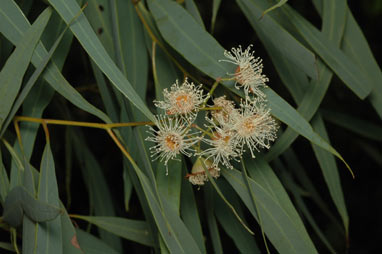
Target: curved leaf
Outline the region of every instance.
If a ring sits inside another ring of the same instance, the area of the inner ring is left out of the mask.
[[[89,216],[88,216],[75,215],[71,217],[87,221],[111,233],[129,240],[133,241],[149,246],[154,246],[153,239],[149,232],[148,227],[146,222],[142,221],[128,219],[124,218],[114,217]]]
[[[153,115],[149,110],[142,99],[138,95],[129,82],[123,75],[106,51],[92,29],[84,14],[80,14],[76,21],[69,27],[92,59],[110,80],[112,84],[138,108],[146,117],[152,121],[155,120]],[[50,4],[54,7],[66,23],[70,23],[80,12],[80,8],[75,0],[49,0]]]
[[[262,224],[264,231],[277,250],[281,253],[317,253],[317,252],[313,244],[304,237],[294,221],[273,197],[263,187],[253,180],[249,179],[250,185],[255,197],[258,211],[261,214]],[[248,208],[255,218],[257,218],[256,210],[252,203],[246,186],[240,173],[236,170],[231,170],[223,169],[223,175],[234,189]]]

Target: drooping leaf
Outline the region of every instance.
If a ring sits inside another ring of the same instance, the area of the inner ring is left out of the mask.
[[[303,236],[301,231],[292,218],[290,218],[285,210],[280,205],[263,187],[250,178],[249,182],[255,197],[258,211],[261,215],[263,229],[269,239],[278,251],[282,253],[317,253],[314,245]],[[257,218],[255,206],[253,207],[247,188],[240,173],[236,170],[229,170],[223,169],[223,175],[234,189],[248,208],[255,218]]]
[[[315,154],[317,158],[326,183],[328,187],[330,194],[338,211],[341,216],[345,229],[346,234],[348,234],[349,220],[342,190],[341,183],[335,159],[331,154],[324,150],[314,145],[312,145]],[[316,131],[323,137],[329,140],[329,137],[327,132],[322,118],[320,114],[318,114],[312,119],[312,124]]]
[[[47,8],[38,18],[35,22],[16,46],[16,48],[12,54],[8,59],[0,73],[0,127],[1,127],[10,110],[21,86],[23,77],[28,67],[35,48],[40,39],[41,35],[47,24],[52,13],[52,8]]]
[[[43,77],[54,89],[68,100],[78,107],[96,116],[106,122],[110,122],[109,117],[89,103],[73,88],[63,76],[57,67],[54,63],[49,63],[43,75]],[[4,0],[2,6],[2,10],[0,13],[0,32],[14,44],[20,43],[25,33],[31,26],[26,18],[15,2],[12,0]],[[32,57],[32,65],[38,66],[48,53],[41,42],[36,47],[35,52]]]
[[[153,246],[153,239],[149,232],[146,222],[142,221],[135,220],[117,217],[111,217],[89,216],[84,216],[76,215],[75,218],[87,221],[111,233],[119,236],[123,238],[143,244],[149,246]]]
[[[38,200],[45,202],[53,206],[59,207],[60,205],[58,187],[56,178],[54,161],[49,142],[47,143],[44,151],[41,164],[38,195]],[[36,253],[49,253],[53,252],[58,254],[62,253],[62,236],[61,219],[59,215],[58,217],[53,220],[48,222],[38,223],[37,228],[37,245],[35,248]]]
[[[140,98],[129,82],[124,76],[110,57],[92,29],[88,21],[84,15],[80,14],[78,19],[70,26],[72,31],[89,55],[98,66],[110,80],[113,85],[125,96],[150,120],[154,121],[154,117],[145,104]],[[75,0],[69,0],[65,1],[61,0],[49,0],[50,4],[54,7],[64,20],[68,23],[80,12],[80,8]]]

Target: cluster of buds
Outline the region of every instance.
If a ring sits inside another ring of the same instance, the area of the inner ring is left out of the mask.
[[[241,99],[239,107],[236,107],[234,102],[223,96],[214,98],[212,108],[208,110],[206,103],[210,98],[210,94],[203,94],[202,85],[195,85],[186,78],[181,85],[176,81],[170,88],[163,91],[164,101],[154,101],[155,106],[164,110],[165,114],[156,116],[155,127],[150,127],[146,140],[156,143],[151,148],[151,155],[154,159],[158,159],[165,164],[168,172],[167,164],[170,159],[177,159],[178,155],[182,154],[189,157],[198,156],[190,174],[186,176],[192,184],[203,185],[208,179],[207,170],[214,179],[220,176],[220,166],[233,169],[232,161],[239,161],[248,148],[252,157],[255,158],[255,151],[264,148],[270,148],[270,142],[275,140],[278,127],[275,121],[270,114],[270,110],[266,104],[266,95],[260,90],[268,80],[262,73],[261,59],[254,57],[249,46],[244,52],[240,48],[233,48],[231,52],[225,51],[224,55],[230,60],[223,60],[237,65],[236,73],[232,74],[236,82],[235,87],[239,89],[244,88],[245,99]],[[194,123],[200,111],[206,109],[206,111],[204,129]]]

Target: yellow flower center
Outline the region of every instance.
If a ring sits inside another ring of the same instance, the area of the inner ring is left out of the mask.
[[[169,149],[171,151],[175,151],[179,149],[180,145],[180,138],[177,136],[173,134],[169,134],[165,137],[164,142],[164,143],[167,149]]]
[[[244,136],[249,136],[253,135],[253,134],[256,130],[257,124],[256,126],[255,120],[257,117],[256,115],[245,118],[240,124],[238,130],[239,135]]]

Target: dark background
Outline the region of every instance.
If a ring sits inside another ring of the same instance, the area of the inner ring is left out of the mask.
[[[332,144],[351,166],[356,176],[353,180],[344,165],[337,161],[340,172],[346,202],[350,219],[349,253],[359,254],[366,253],[378,253],[382,250],[379,239],[382,235],[381,207],[382,195],[381,175],[382,163],[382,147],[381,143],[369,140],[333,124],[326,123]],[[229,49],[241,44],[245,49],[248,44],[254,44],[256,55],[262,57],[264,61],[264,72],[270,79],[270,86],[284,98],[294,105],[293,101],[281,82],[264,48],[250,25],[234,1],[228,0],[223,0],[217,18],[214,35],[224,48]],[[381,67],[382,40],[379,35],[382,31],[382,0],[349,0],[348,4],[366,37],[377,61]],[[322,108],[332,109],[354,115],[358,118],[381,125],[381,121],[368,101],[360,101],[338,78],[334,77],[328,92],[322,104]],[[85,132],[89,146],[104,169],[111,168],[116,169],[121,167],[121,157],[119,151],[106,134],[98,130],[88,129],[76,130]],[[95,83],[86,55],[75,39],[63,70],[64,75],[73,86],[78,87]],[[335,210],[323,179],[317,162],[308,141],[300,137],[293,145],[298,156],[315,185],[334,212]],[[65,178],[64,135],[65,127],[56,127],[50,128],[60,190],[63,201],[66,201],[65,188],[64,184]],[[87,195],[79,168],[81,165],[75,162],[72,171],[72,203],[70,213],[86,214],[88,210]],[[63,118],[62,114],[57,110],[63,103],[68,107],[72,118],[83,121],[96,121],[98,120],[74,107],[56,95],[52,104],[47,110],[43,117],[58,118]],[[105,172],[107,178],[116,203],[121,204],[119,208],[119,214],[123,215],[123,194],[121,171]],[[287,2],[295,8],[319,28],[321,21],[310,1],[302,0],[291,0]],[[340,247],[343,242],[342,238],[336,240],[336,234],[332,235],[329,222],[313,204],[308,203],[311,211],[333,245],[338,241]],[[210,25],[212,1],[196,0],[207,29]],[[38,167],[44,143],[44,133],[40,130],[36,145],[40,148],[33,153],[32,164]],[[136,195],[132,195],[128,217],[143,219]],[[84,90],[83,96],[98,107],[103,108],[98,95],[91,90]],[[224,248],[228,253],[238,252],[227,235],[222,233]],[[42,2],[36,1],[30,16],[34,18],[44,6]],[[140,252],[149,250],[137,244],[127,243],[127,247]],[[376,156],[379,160],[371,156],[367,146],[379,151]],[[317,244],[321,254],[326,252],[326,248]],[[204,227],[204,231],[207,235],[208,230]],[[261,245],[261,239],[257,242]]]

